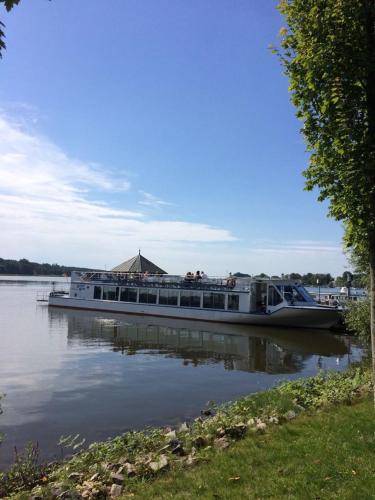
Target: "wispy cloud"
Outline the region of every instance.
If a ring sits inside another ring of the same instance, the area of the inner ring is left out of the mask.
[[[291,241],[287,241],[282,243],[273,241],[266,241],[254,242],[253,247],[249,251],[256,253],[280,255],[301,254],[307,255],[310,254],[342,253],[342,249],[336,242],[307,240],[293,240]]]
[[[136,253],[139,247],[150,258],[170,272],[185,272],[199,267],[212,274],[220,274],[227,271],[276,274],[291,272],[336,272],[341,274],[346,262],[340,247],[337,242],[302,239],[279,241],[265,238],[261,240],[239,241],[229,230],[200,222],[194,222],[150,216],[152,212],[145,208],[160,209],[173,205],[146,191],[140,191],[129,183],[127,178],[97,164],[71,158],[52,142],[32,129],[25,128],[26,121],[15,122],[0,114],[0,211],[1,245],[0,256],[8,258],[25,258],[101,268],[110,268]],[[111,203],[112,193],[123,191],[121,205]],[[170,212],[158,210],[158,214]],[[137,202],[136,195],[143,198]]]
[[[0,212],[2,243],[1,254],[5,257],[18,257],[22,256],[58,260],[63,263],[76,262],[80,264],[103,266],[103,262],[117,263],[118,259],[129,257],[135,249],[156,246],[165,248],[176,242],[203,243],[230,242],[236,239],[228,230],[214,227],[207,224],[167,220],[147,220],[145,214],[129,205],[131,187],[128,180],[99,165],[71,158],[45,137],[16,125],[5,117],[0,117]],[[136,205],[163,206],[170,204],[146,192],[142,192],[143,200]],[[117,191],[124,191],[123,207],[114,207],[110,202],[110,195]]]
[[[2,178],[2,188],[18,192],[58,196],[63,196],[68,193],[77,193],[89,188],[95,188],[108,191],[127,191],[130,187],[129,181],[124,178],[114,180],[113,174],[95,163],[86,163],[69,157],[60,149],[43,137],[28,133],[5,119],[0,117],[0,132],[2,140],[0,146],[0,162]]]
[[[172,206],[173,204],[169,202],[163,200],[155,196],[150,193],[143,191],[140,190],[139,192],[143,197],[143,199],[138,202],[139,204],[156,208],[160,208],[164,206]]]

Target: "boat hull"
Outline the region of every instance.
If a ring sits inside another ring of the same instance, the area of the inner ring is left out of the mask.
[[[296,327],[328,329],[337,325],[340,319],[340,310],[335,308],[319,307],[283,307],[271,314],[259,313],[261,314],[213,310],[207,310],[146,304],[112,301],[50,296],[49,301],[50,306],[101,311],[140,315],[157,316],[171,318],[243,324]]]

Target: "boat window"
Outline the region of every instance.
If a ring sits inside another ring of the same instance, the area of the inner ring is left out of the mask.
[[[161,289],[159,292],[159,304],[164,305],[173,305],[177,306],[178,302],[178,292],[173,290],[167,290]]]
[[[228,295],[228,310],[239,310],[239,295],[229,294]]]
[[[275,306],[283,302],[283,298],[278,291],[273,285],[270,285],[268,289],[268,305],[271,306]]]
[[[298,299],[299,301],[314,302],[313,298],[311,296],[304,287],[300,285],[295,287],[299,294],[302,298]]]
[[[203,296],[203,307],[205,308],[224,309],[225,305],[225,295],[222,293],[204,293]]]
[[[180,306],[189,307],[200,307],[201,299],[201,293],[199,292],[194,292],[182,290],[180,296]]]
[[[288,302],[289,303],[293,304],[295,302],[311,302],[311,299],[307,292],[306,292],[302,286],[284,285],[283,287],[279,286],[277,288],[283,293],[284,297]]]
[[[159,304],[164,305],[168,305],[169,291],[170,290],[161,290],[163,289],[159,290]]]
[[[101,293],[102,287],[100,286],[95,286],[94,289],[94,299],[101,299]]]
[[[135,288],[121,288],[120,299],[120,301],[131,302],[137,302],[137,289]]]
[[[119,287],[109,286],[103,286],[103,300],[106,300],[117,301],[119,296]]]
[[[154,289],[150,289],[144,288],[146,289],[140,289],[139,294],[139,302],[142,303],[156,304],[157,294],[157,293]]]

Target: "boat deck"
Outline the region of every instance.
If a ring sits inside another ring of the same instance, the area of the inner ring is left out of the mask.
[[[212,278],[205,280],[190,280],[179,277],[174,278],[154,277],[145,277],[141,276],[137,277],[125,277],[119,276],[117,277],[112,275],[107,278],[100,276],[81,277],[81,282],[118,286],[135,287],[160,288],[192,289],[214,291],[229,291],[233,290],[240,291],[249,291],[249,286],[248,282],[245,287],[243,284],[239,285],[235,279]]]

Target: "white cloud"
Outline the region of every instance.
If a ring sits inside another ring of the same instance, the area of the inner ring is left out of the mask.
[[[173,205],[146,191],[135,191],[126,179],[96,164],[69,158],[61,149],[39,134],[24,128],[25,124],[22,120],[17,124],[0,114],[0,215],[1,245],[0,256],[6,258],[28,258],[32,260],[99,268],[110,268],[137,253],[138,247],[149,258],[171,273],[183,273],[189,270],[194,271],[199,268],[216,275],[239,271],[255,274],[262,272],[277,274],[292,272],[329,272],[341,275],[347,264],[340,246],[337,242],[304,239],[284,241],[275,241],[271,239],[253,240],[237,240],[229,230],[207,224],[175,220],[158,220],[143,213],[141,207],[160,208]],[[123,191],[123,206],[115,207],[105,200],[111,199],[112,193]],[[131,206],[129,200],[140,193],[143,198]]]
[[[1,256],[7,258],[26,258],[87,266],[102,267],[106,264],[113,265],[134,254],[139,247],[161,251],[177,243],[192,244],[227,242],[234,241],[235,237],[227,229],[216,228],[206,224],[185,221],[147,220],[140,211],[126,208],[114,208],[104,200],[112,193],[118,191],[130,192],[130,185],[126,178],[122,178],[97,165],[70,158],[60,149],[44,137],[19,127],[6,118],[0,116],[0,216],[2,243]],[[169,204],[143,191],[144,201],[155,207]]]
[[[98,165],[93,163],[86,163],[68,157],[60,149],[44,138],[24,131],[4,118],[0,118],[0,131],[1,137],[0,150],[1,186],[3,190],[9,190],[13,192],[56,197],[63,197],[68,193],[79,193],[88,188],[94,188],[111,191],[127,191],[130,187],[130,183],[125,179],[118,179],[114,180],[113,176]]]
[[[290,255],[292,252],[294,255],[301,254],[306,255],[311,254],[342,253],[342,248],[334,242],[324,241],[302,240],[294,240],[282,243],[276,242],[255,242],[254,246],[250,250],[251,252],[256,253],[279,255]]]
[[[163,206],[172,206],[173,204],[169,202],[163,200],[147,192],[143,191],[140,190],[139,192],[143,197],[143,199],[138,202],[139,204],[156,208],[159,208]]]

